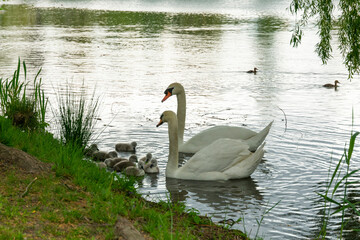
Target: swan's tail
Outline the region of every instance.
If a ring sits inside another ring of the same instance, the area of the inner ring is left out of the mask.
[[[260,163],[264,155],[264,150],[265,142],[255,151],[257,152],[252,153],[249,157],[235,165],[235,166],[231,167],[224,172],[228,177],[230,179],[248,178],[256,169],[257,167]]]
[[[269,132],[273,122],[272,120],[263,130],[262,129],[259,133],[252,137],[244,141],[249,145],[249,151],[254,152],[257,150],[257,149],[264,141]]]
[[[266,142],[263,142],[259,147],[254,153],[252,156],[253,160],[252,159],[253,163],[251,164],[250,165],[248,169],[249,175],[250,176],[252,174],[260,163],[264,155],[265,151],[263,148],[264,148]]]

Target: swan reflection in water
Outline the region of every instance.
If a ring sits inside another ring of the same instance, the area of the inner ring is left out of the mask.
[[[184,180],[172,178],[166,178],[166,187],[170,194],[171,201],[175,202],[180,201],[184,201],[188,198],[195,198],[196,201],[209,205],[215,206],[232,205],[237,206],[241,203],[241,199],[248,198],[253,198],[257,200],[262,200],[262,196],[258,189],[258,185],[250,178],[240,179],[236,180],[218,181],[202,181]]]

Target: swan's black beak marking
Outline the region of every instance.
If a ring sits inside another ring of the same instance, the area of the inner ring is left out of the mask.
[[[172,92],[174,88],[169,88],[165,90],[164,93],[165,95],[163,99],[162,98],[162,102],[163,102],[171,96],[172,96]]]

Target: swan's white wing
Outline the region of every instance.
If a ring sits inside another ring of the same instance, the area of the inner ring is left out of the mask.
[[[251,152],[248,150],[249,146],[241,140],[231,139],[218,139],[206,147],[200,150],[179,169],[180,172],[194,173],[211,172],[222,172],[230,166],[236,164],[236,162],[242,161],[251,155]]]
[[[205,130],[197,134],[190,139],[179,147],[179,152],[194,153],[211,144],[216,140],[224,138],[236,139],[240,139],[245,140],[250,138],[258,134],[252,130],[241,127],[225,126],[216,126]]]
[[[224,172],[224,173],[228,178],[229,179],[236,179],[249,177],[255,170],[261,161],[262,158],[264,154],[264,150],[263,148],[265,144],[264,142],[256,151],[255,153],[251,154],[251,156],[242,161],[237,162],[233,165],[229,166]]]

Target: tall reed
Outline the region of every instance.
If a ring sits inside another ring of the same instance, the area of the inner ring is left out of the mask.
[[[25,61],[23,61],[24,80],[20,81],[21,62],[19,57],[17,68],[14,72],[12,79],[6,79],[0,78],[0,108],[3,115],[12,121],[13,125],[29,130],[34,130],[39,129],[44,130],[47,125],[48,125],[45,120],[46,112],[48,101],[45,97],[44,92],[41,87],[42,85],[42,78],[38,79],[41,72],[41,68],[37,73],[34,79],[32,92],[27,89],[29,82],[27,82],[27,71]]]
[[[339,235],[339,239],[342,239],[345,228],[347,222],[345,218],[346,211],[352,210],[360,218],[359,203],[351,202],[348,196],[348,190],[351,185],[358,184],[358,181],[351,181],[351,177],[353,177],[360,169],[350,171],[350,162],[353,152],[356,138],[359,134],[359,131],[351,134],[350,142],[348,149],[345,148],[342,156],[338,162],[336,166],[326,187],[325,194],[317,193],[320,197],[324,199],[324,217],[322,225],[318,238],[321,239],[325,239],[327,235],[327,229],[331,216],[341,212],[341,225]],[[336,209],[332,209],[332,204],[336,205]],[[350,229],[353,231],[360,231],[359,229]]]
[[[85,148],[88,144],[92,137],[94,132],[95,123],[95,119],[97,115],[99,107],[99,98],[95,98],[95,90],[90,101],[86,99],[86,92],[87,91],[83,90],[80,95],[73,92],[67,86],[65,95],[58,95],[58,110],[54,110],[54,114],[59,125],[60,137],[61,141],[66,145],[73,145],[80,148]]]

